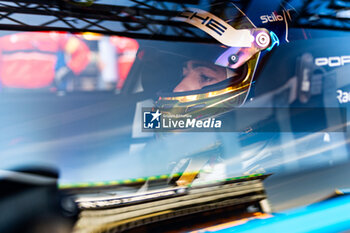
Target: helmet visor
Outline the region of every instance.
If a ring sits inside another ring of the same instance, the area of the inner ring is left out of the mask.
[[[179,96],[183,95],[196,94],[223,89],[237,85],[247,79],[247,75],[251,74],[255,67],[258,55],[262,48],[257,45],[254,36],[263,34],[266,35],[266,31],[256,28],[246,16],[233,4],[227,4],[221,4],[213,6],[214,12],[211,13],[194,9],[187,10],[181,14],[181,17],[176,17],[182,21],[187,22],[198,28],[201,32],[213,37],[216,39],[216,43],[211,44],[205,43],[198,43],[174,42],[170,43],[166,46],[149,47],[141,52],[145,56],[146,64],[142,73],[143,79],[152,80],[152,82],[163,83],[160,96]],[[261,39],[265,47],[270,38],[266,39]],[[215,11],[220,12],[220,18],[215,15]],[[227,45],[240,45],[243,47],[231,47]],[[231,32],[227,32],[230,28]]]

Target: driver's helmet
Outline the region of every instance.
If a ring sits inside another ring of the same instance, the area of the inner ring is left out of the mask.
[[[210,37],[212,43],[206,43],[206,38],[201,42],[186,42],[158,43],[157,47],[144,45],[138,55],[143,61],[142,79],[144,87],[162,86],[162,90],[154,90],[158,95],[156,103],[156,107],[167,113],[181,115],[191,113],[191,117],[202,118],[217,115],[241,105],[245,102],[249,92],[258,60],[261,52],[271,47],[273,40],[269,31],[263,28],[256,28],[250,20],[234,5],[229,5],[223,4],[210,7],[218,13],[211,13],[198,9],[187,9],[174,19],[185,25],[191,24],[203,38]]]

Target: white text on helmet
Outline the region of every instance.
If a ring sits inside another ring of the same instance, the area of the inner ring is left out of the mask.
[[[226,27],[219,22],[207,15],[203,17],[199,15],[199,13],[198,12],[190,11],[186,11],[182,13],[181,16],[184,16],[191,20],[195,18],[202,21],[201,24],[205,25],[208,28],[219,35],[220,36],[226,31],[227,27]]]
[[[274,22],[279,21],[283,21],[284,19],[282,18],[284,17],[273,12],[271,15],[264,15],[260,16],[260,18],[262,21],[262,23]]]

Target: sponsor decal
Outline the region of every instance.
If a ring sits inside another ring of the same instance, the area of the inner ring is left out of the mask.
[[[290,12],[295,10],[294,8],[290,9],[287,9],[282,6],[283,7],[282,14],[282,15],[279,14],[275,12],[273,12],[269,15],[264,15],[260,16],[260,18],[263,24],[269,23],[273,23],[280,22],[284,21],[285,25],[285,31],[286,29],[285,37],[285,41],[289,43],[288,34],[289,29],[288,22],[289,20],[291,23],[292,19]]]
[[[350,92],[347,92],[339,89],[338,91],[337,89],[337,99],[340,104],[346,103],[350,102]]]
[[[210,35],[221,43],[227,46],[234,47],[252,47],[252,42],[256,39],[251,35],[251,31],[247,29],[236,29],[226,22],[218,17],[210,13],[200,9],[192,8],[188,8],[186,11],[182,12],[179,16],[174,18],[174,20],[185,22],[191,24],[204,31]]]
[[[350,63],[350,55],[344,55],[346,56],[341,56],[323,57],[315,58],[315,65],[318,66],[323,66],[334,67],[343,66],[349,63]]]
[[[260,18],[262,21],[262,23],[275,22],[279,21],[283,21],[284,19],[282,15],[279,15],[274,12],[270,15],[264,15],[260,16]]]

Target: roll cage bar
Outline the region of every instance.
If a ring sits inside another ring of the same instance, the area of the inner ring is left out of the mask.
[[[187,7],[199,7],[199,0],[183,0],[177,1],[169,0],[165,1],[161,0],[130,0],[122,2],[126,5],[121,5],[121,1],[96,0],[91,6],[85,6],[69,3],[68,0],[20,0],[16,1],[4,0],[0,2],[0,30],[31,31],[50,31],[91,32],[102,33],[108,35],[116,35],[144,39],[170,40],[183,41],[193,41],[210,42],[214,40],[209,37],[203,39],[203,33],[198,32],[194,27],[189,24],[170,20],[172,17],[176,16]],[[233,1],[243,8],[247,7],[250,1]]]

